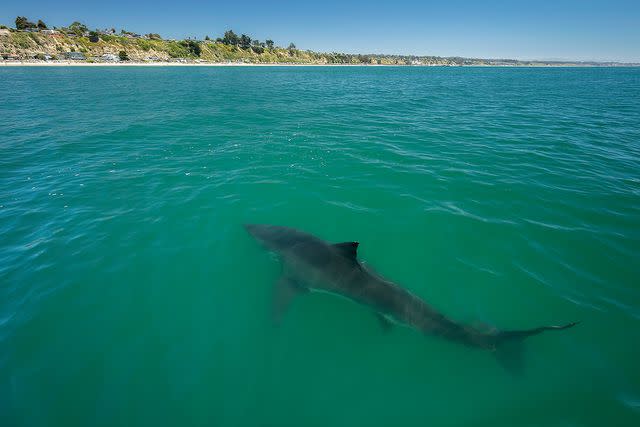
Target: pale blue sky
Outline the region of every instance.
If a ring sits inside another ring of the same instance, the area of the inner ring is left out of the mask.
[[[328,0],[314,2],[265,0],[226,1],[184,0],[180,1],[152,0],[133,1],[113,0],[98,2],[83,0],[18,0],[4,0],[0,12],[0,24],[12,25],[16,15],[24,15],[33,20],[42,19],[49,25],[63,26],[79,19],[90,27],[113,27],[142,33],[157,32],[168,38],[219,36],[228,28],[261,39],[270,38],[282,46],[294,41],[300,49],[365,53],[388,53],[492,58],[596,60],[612,60],[640,62],[640,0],[630,1],[623,0],[483,1],[444,0],[440,1],[398,0],[376,4],[370,1]]]

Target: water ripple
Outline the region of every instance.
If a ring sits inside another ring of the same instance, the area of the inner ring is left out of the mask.
[[[185,412],[201,418],[199,424],[248,425],[242,414],[257,413],[262,424],[343,424],[341,403],[360,396],[367,411],[351,413],[362,425],[386,425],[397,421],[398,407],[422,424],[469,424],[461,414],[502,413],[517,405],[520,417],[544,425],[584,419],[600,425],[611,420],[603,415],[625,410],[637,419],[638,374],[636,342],[640,341],[640,79],[637,69],[359,68],[153,68],[113,69],[0,69],[0,321],[0,399],[11,416],[37,426],[55,418],[79,425],[119,422],[107,407],[132,410],[134,420],[178,421]],[[505,328],[582,319],[575,333],[531,341],[529,374],[517,382],[508,382],[493,360],[399,332],[380,338],[358,311],[308,298],[293,309],[294,321],[278,331],[266,327],[270,283],[277,279],[278,267],[251,245],[240,224],[251,221],[280,223],[306,229],[333,241],[359,240],[362,259],[458,319],[478,318]],[[142,397],[169,403],[152,417]],[[284,401],[296,414],[278,413]],[[305,418],[306,411],[325,415],[319,419]],[[32,417],[24,408],[39,408]],[[393,397],[377,391],[396,390]]]

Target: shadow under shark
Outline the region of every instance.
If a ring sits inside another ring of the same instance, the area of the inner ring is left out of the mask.
[[[428,335],[435,335],[471,347],[493,351],[501,365],[511,372],[522,371],[522,341],[526,338],[546,331],[569,329],[579,322],[570,323],[560,326],[545,326],[523,330],[496,330],[484,331],[474,327],[458,323],[448,318],[430,306],[418,296],[366,269],[357,259],[358,242],[348,242],[332,244],[310,234],[283,226],[245,224],[246,230],[267,249],[276,253],[281,259],[284,273],[275,285],[273,315],[277,323],[286,309],[296,295],[313,291],[325,292],[342,296],[372,309],[386,330],[394,323],[405,325]]]

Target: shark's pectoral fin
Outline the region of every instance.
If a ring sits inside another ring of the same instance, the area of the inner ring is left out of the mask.
[[[496,359],[502,368],[506,370],[510,374],[515,376],[522,375],[524,371],[524,362],[523,358],[524,350],[524,341],[513,341],[497,348],[493,352]]]
[[[381,314],[376,312],[376,316],[378,319],[384,331],[387,332],[391,330],[393,326],[393,324],[388,318]]]
[[[283,315],[296,295],[309,292],[308,289],[303,287],[289,277],[283,275],[276,283],[274,288],[272,314],[274,323],[279,324]]]

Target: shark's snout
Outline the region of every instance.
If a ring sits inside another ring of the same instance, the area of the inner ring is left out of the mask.
[[[271,226],[266,225],[254,224],[244,224],[244,227],[250,235],[251,235],[255,238],[260,240],[264,240],[268,238],[270,231]]]
[[[254,224],[243,224],[243,226],[248,233],[252,235],[254,234],[254,230],[255,230],[257,226]]]
[[[304,241],[307,235],[296,230],[286,227],[274,225],[252,224],[244,224],[244,227],[251,236],[271,250],[280,250],[291,247],[302,241]]]
[[[260,242],[270,247],[276,244],[285,237],[286,237],[282,231],[283,227],[276,226],[272,225],[252,224],[244,224],[244,227],[250,235]]]

